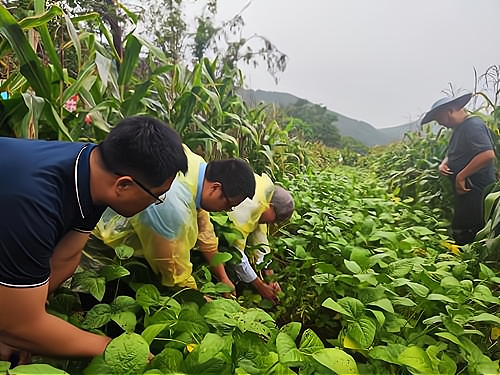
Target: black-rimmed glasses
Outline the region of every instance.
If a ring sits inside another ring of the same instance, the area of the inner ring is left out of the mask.
[[[121,177],[127,176],[131,178],[134,183],[139,186],[142,190],[155,199],[154,205],[158,205],[164,203],[165,199],[165,193],[160,196],[158,196],[155,194],[143,184],[131,176],[118,173],[115,172],[113,173]]]

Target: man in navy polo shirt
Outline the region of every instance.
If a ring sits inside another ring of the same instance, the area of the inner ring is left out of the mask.
[[[125,217],[130,217],[154,203],[162,202],[162,196],[170,187],[178,172],[187,173],[187,161],[179,135],[161,122],[148,117],[136,116],[124,119],[115,126],[105,140],[98,145],[80,143],[0,138],[0,359],[7,359],[14,349],[56,356],[96,356],[103,352],[110,339],[81,330],[45,311],[46,296],[72,275],[79,263],[82,248],[107,205]]]

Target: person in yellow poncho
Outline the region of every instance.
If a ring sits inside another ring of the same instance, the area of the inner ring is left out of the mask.
[[[258,265],[264,263],[264,258],[270,251],[267,235],[268,231],[268,224],[281,224],[290,218],[294,211],[294,202],[290,193],[281,187],[274,185],[269,177],[265,174],[260,176],[255,174],[256,190],[253,200],[248,199],[232,210],[228,215],[235,228],[241,232],[242,238],[235,241],[233,245],[243,253],[242,261],[238,264],[232,266],[238,280],[252,285],[263,298],[276,302],[276,295],[280,290],[279,283],[266,284],[257,274],[250,264],[250,260],[245,253],[246,245],[261,246],[254,254],[252,262]],[[263,273],[267,276],[272,276],[272,270],[264,268]]]
[[[239,159],[218,160],[207,163],[199,156],[190,151],[188,147],[184,145],[185,153],[188,159],[188,172],[184,175],[178,175],[166,195],[164,203],[150,206],[146,210],[130,219],[126,225],[130,224],[140,243],[136,248],[136,255],[143,255],[156,273],[161,274],[162,284],[166,286],[178,286],[196,288],[196,283],[192,275],[192,265],[190,259],[190,251],[197,245],[209,262],[217,252],[218,242],[208,212],[226,211],[238,205],[247,198],[252,199],[255,192],[255,178],[252,170],[247,163]],[[123,220],[113,213],[107,212],[107,222],[100,222],[93,234],[111,247],[119,245],[127,234],[120,232],[120,227],[124,227]],[[220,281],[234,288],[225,271],[222,264],[212,269]]]

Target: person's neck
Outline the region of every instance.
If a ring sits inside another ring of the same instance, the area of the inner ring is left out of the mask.
[[[90,182],[89,180],[91,194],[92,204],[101,206],[106,205],[105,196],[102,194],[104,190],[102,185],[105,180],[109,177],[105,169],[100,155],[100,151],[98,147],[96,147],[91,151],[90,160]]]

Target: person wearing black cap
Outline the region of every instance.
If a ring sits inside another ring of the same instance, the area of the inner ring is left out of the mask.
[[[483,192],[486,187],[495,181],[495,168],[494,164],[495,154],[493,142],[490,132],[485,123],[477,116],[470,116],[464,108],[473,95],[469,93],[458,97],[442,98],[435,102],[430,110],[424,117],[420,124],[424,124],[434,121],[453,130],[448,148],[447,155],[439,166],[439,170],[441,174],[450,178],[453,184],[455,193],[454,214],[452,222],[452,230],[454,239],[457,245],[464,245],[473,242],[476,234],[484,226],[483,209]]]

